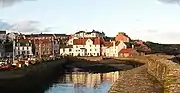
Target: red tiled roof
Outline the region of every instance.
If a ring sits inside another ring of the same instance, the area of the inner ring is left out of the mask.
[[[113,43],[111,42],[104,42],[104,46],[108,47],[113,46]]]
[[[118,52],[121,53],[130,53],[134,50],[132,48],[128,48],[126,49],[122,49]]]
[[[87,40],[89,39],[86,38],[81,38],[77,39],[74,39],[73,42],[74,45],[85,45]]]
[[[31,42],[31,40],[29,39],[18,39],[19,42]]]
[[[103,38],[99,38],[98,37],[94,38],[84,38],[74,39],[73,41],[74,45],[85,45],[87,40],[90,39],[92,40],[94,45],[99,45],[103,43]]]
[[[35,44],[41,44],[39,43],[43,44],[46,44],[51,43],[51,40],[47,39],[35,39]]]

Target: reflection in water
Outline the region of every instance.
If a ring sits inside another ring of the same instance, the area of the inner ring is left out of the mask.
[[[107,93],[112,83],[116,81],[119,77],[120,73],[120,71],[115,71],[117,72],[101,73],[96,73],[96,74],[85,72],[74,72],[66,74],[58,80],[56,84],[55,84],[44,93]]]

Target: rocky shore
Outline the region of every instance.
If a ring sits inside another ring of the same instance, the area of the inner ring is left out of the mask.
[[[124,71],[123,71],[120,77],[112,86],[108,92],[109,93],[163,93],[163,87],[154,77],[147,73],[147,70],[146,65],[144,65],[130,70]]]
[[[114,71],[120,71],[132,69],[135,67],[143,65],[144,64],[133,62],[124,61],[112,59],[108,59],[95,62],[90,61],[83,59],[70,58],[68,62],[69,62],[67,66],[68,68],[66,69],[74,68],[78,68],[83,70],[84,71],[92,73],[104,73]]]

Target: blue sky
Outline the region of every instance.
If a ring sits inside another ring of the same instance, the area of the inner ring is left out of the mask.
[[[17,30],[18,28],[19,32],[30,33],[38,33],[42,32],[47,33],[68,33],[66,34],[74,33],[79,30],[85,30],[90,31],[93,29],[105,32],[107,36],[115,36],[119,32],[125,32],[133,39],[141,39],[146,41],[150,41],[162,43],[180,43],[180,6],[176,2],[168,3],[162,1],[154,0],[30,0],[22,0],[22,2],[15,0],[8,0],[11,1],[16,1],[18,2],[13,2],[7,6],[2,8],[2,0],[0,0],[0,29]],[[171,1],[176,1],[174,0],[168,0]],[[163,1],[169,1],[165,0]]]

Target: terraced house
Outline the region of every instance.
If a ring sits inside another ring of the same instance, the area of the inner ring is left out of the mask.
[[[94,31],[88,32],[84,31],[80,31],[75,33],[75,37],[80,38],[87,37],[85,38],[90,37],[105,37],[105,33],[103,32],[101,32],[93,30]]]
[[[74,39],[73,41],[73,45],[68,45],[72,47],[61,48],[60,51],[61,55],[65,55],[66,53],[66,55],[81,56],[101,56],[101,47],[103,39],[99,37],[94,37],[96,38],[82,38]]]
[[[20,40],[16,40],[15,47],[15,56],[18,57],[28,57],[33,55],[32,48],[32,44],[31,40],[25,39],[18,39]]]

